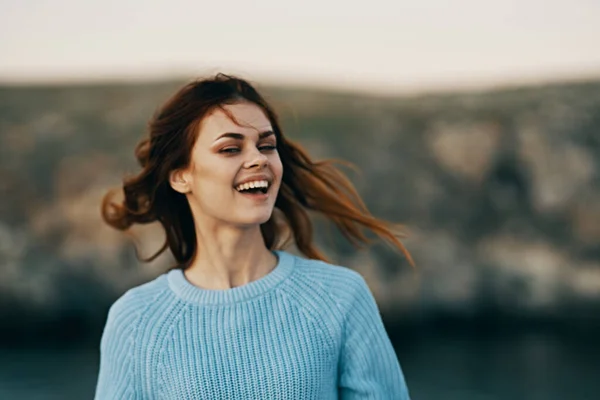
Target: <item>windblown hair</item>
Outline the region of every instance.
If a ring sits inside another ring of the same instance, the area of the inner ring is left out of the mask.
[[[371,215],[352,184],[331,160],[314,162],[300,146],[284,138],[276,114],[262,96],[245,80],[222,74],[210,78],[191,82],[183,87],[161,107],[149,123],[149,135],[136,146],[135,155],[143,170],[137,175],[125,179],[122,188],[124,200],[115,202],[114,195],[122,189],[111,190],[104,196],[101,209],[103,218],[110,226],[126,232],[132,225],[160,222],[166,233],[166,242],[155,254],[143,261],[151,261],[169,248],[180,268],[187,268],[193,260],[198,249],[192,212],[185,195],[174,190],[169,183],[169,172],[188,166],[201,121],[214,110],[229,104],[249,102],[261,108],[269,120],[276,136],[277,148],[283,167],[283,177],[275,205],[275,211],[267,222],[260,226],[266,247],[272,250],[285,247],[293,240],[299,251],[309,258],[328,261],[313,243],[313,227],[308,211],[320,213],[335,224],[344,236],[357,247],[371,243],[364,230],[369,230],[402,252],[412,265],[412,259],[400,240],[400,226],[378,219]]]

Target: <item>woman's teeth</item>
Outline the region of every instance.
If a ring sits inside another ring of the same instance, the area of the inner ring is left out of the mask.
[[[260,180],[262,181],[257,181],[249,182],[239,185],[234,188],[238,191],[241,191],[246,190],[258,188],[258,189],[263,188],[268,188],[269,184],[267,180]]]

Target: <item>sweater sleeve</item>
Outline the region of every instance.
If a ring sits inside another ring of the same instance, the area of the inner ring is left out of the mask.
[[[409,400],[409,394],[402,371],[393,347],[385,329],[377,304],[363,277],[353,271],[352,278],[348,283],[346,295],[348,302],[348,306],[345,324],[345,330],[340,362],[339,392],[341,400],[368,399],[386,399]]]
[[[134,379],[134,366],[132,352],[134,348],[134,341],[136,314],[128,305],[132,292],[128,292],[114,303],[110,308],[100,343],[100,367],[94,400],[132,399],[136,398],[136,385]]]

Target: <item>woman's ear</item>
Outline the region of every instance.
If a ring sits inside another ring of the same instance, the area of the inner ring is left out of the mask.
[[[169,182],[171,187],[176,191],[183,194],[189,193],[191,190],[189,181],[189,177],[186,171],[181,169],[176,169],[178,170],[171,171],[169,175]]]

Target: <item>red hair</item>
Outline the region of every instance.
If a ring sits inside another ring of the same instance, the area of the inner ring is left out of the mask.
[[[307,211],[319,212],[334,223],[344,236],[356,246],[371,243],[364,231],[368,229],[403,253],[409,262],[413,264],[410,255],[398,238],[399,226],[376,218],[370,214],[354,187],[342,172],[334,166],[334,161],[312,161],[306,152],[298,145],[284,138],[276,114],[262,96],[245,80],[221,74],[211,78],[192,82],[183,87],[169,99],[150,121],[148,137],[144,138],[136,147],[135,154],[142,169],[138,175],[125,179],[122,188],[125,198],[121,203],[114,200],[115,189],[105,195],[102,204],[102,216],[107,223],[117,229],[126,230],[133,224],[146,224],[159,221],[166,233],[166,242],[154,255],[142,261],[151,261],[169,248],[180,268],[185,268],[190,265],[198,249],[192,213],[185,195],[173,190],[169,183],[169,171],[188,166],[190,159],[190,152],[195,142],[200,121],[213,110],[227,104],[250,102],[261,108],[270,121],[277,140],[277,150],[283,166],[283,178],[275,205],[275,211],[269,220],[260,226],[266,247],[272,250],[285,247],[290,241],[294,242],[299,251],[309,258],[327,261],[325,257],[313,243],[313,227]]]

